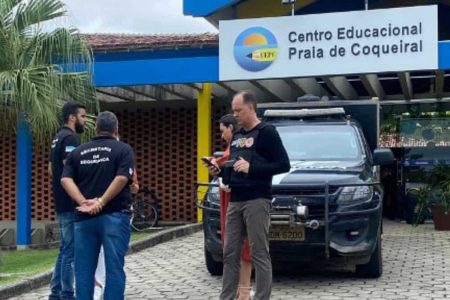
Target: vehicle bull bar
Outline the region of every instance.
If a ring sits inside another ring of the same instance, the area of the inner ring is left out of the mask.
[[[330,251],[329,247],[330,243],[330,217],[365,215],[375,213],[380,210],[382,201],[381,196],[376,206],[368,209],[360,210],[352,210],[336,212],[330,212],[330,185],[328,181],[324,184],[316,185],[294,184],[296,185],[277,185],[277,188],[293,188],[291,189],[302,187],[309,187],[311,186],[323,188],[324,192],[323,194],[316,194],[315,197],[323,197],[324,201],[324,220],[305,220],[309,217],[299,221],[296,221],[296,216],[298,211],[298,207],[288,214],[277,213],[271,212],[271,225],[304,226],[313,230],[323,227],[324,229],[324,239],[325,255],[328,260],[330,256]],[[207,197],[211,187],[219,187],[219,183],[210,183],[200,182],[196,184],[195,192],[197,207],[208,211],[220,212],[220,208],[217,208],[204,205],[204,199]],[[375,182],[371,183],[345,184],[332,184],[333,187],[378,186],[381,182]]]

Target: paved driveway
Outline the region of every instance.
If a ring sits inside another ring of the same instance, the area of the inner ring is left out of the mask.
[[[386,221],[384,228],[383,250],[384,262],[384,275],[377,280],[356,279],[351,272],[343,270],[316,270],[311,274],[304,272],[274,276],[272,299],[395,299],[450,299],[450,233],[434,231],[431,225],[422,225],[416,228],[409,225]],[[127,257],[126,266],[128,279],[126,295],[128,299],[218,299],[222,278],[210,276],[205,269],[203,258],[203,234],[199,232],[192,235],[168,242]],[[42,288],[33,292],[12,299],[34,300],[47,298],[48,288]]]

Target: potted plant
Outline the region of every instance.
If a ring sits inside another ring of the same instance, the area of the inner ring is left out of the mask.
[[[450,179],[446,179],[448,180],[441,181],[435,193],[432,192],[432,200],[433,202],[431,207],[432,209],[434,226],[436,230],[450,230]]]
[[[432,211],[434,226],[436,230],[450,230],[450,166],[446,166],[438,164],[430,176],[430,184],[427,186],[421,187],[415,190],[416,203],[415,212],[415,218],[414,225],[422,223],[426,217],[428,211],[430,207]]]
[[[413,201],[414,208],[414,212],[413,216],[414,216],[412,224],[416,226],[420,224],[423,224],[429,213],[430,206],[429,202],[430,194],[431,190],[429,186],[424,186],[412,189],[409,191],[414,198],[414,203]]]

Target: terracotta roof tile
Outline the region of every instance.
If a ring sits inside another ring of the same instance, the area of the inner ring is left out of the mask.
[[[167,49],[190,48],[217,47],[218,45],[218,35],[214,33],[206,33],[204,34],[164,34],[152,35],[118,34],[83,34],[83,36],[95,51],[103,50],[106,51],[123,51],[137,49]]]

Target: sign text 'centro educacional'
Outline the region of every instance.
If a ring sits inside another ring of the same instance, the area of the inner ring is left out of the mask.
[[[219,80],[236,80],[352,74],[438,69],[437,5],[400,8],[297,16],[221,21],[219,27]]]

